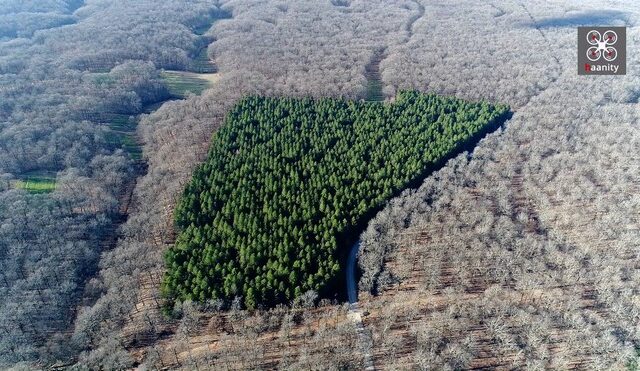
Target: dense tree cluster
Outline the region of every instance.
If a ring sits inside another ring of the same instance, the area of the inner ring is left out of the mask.
[[[144,144],[144,157],[148,164],[148,173],[137,182],[127,221],[117,248],[102,254],[99,273],[92,287],[99,288],[97,300],[80,309],[76,323],[74,337],[89,345],[86,353],[97,353],[82,359],[92,360],[91,367],[100,367],[100,357],[114,352],[102,350],[102,346],[112,349],[114,337],[157,339],[164,331],[172,331],[171,323],[161,315],[159,305],[159,280],[165,269],[163,254],[174,241],[173,213],[176,203],[197,164],[205,161],[212,133],[220,126],[227,112],[238,100],[247,95],[263,95],[364,98],[366,91],[365,68],[381,45],[397,42],[405,37],[404,24],[417,11],[410,1],[369,0],[351,1],[348,7],[313,0],[256,2],[252,0],[234,0],[221,4],[224,10],[232,14],[232,18],[218,21],[206,34],[216,39],[208,50],[218,69],[221,79],[201,96],[164,104],[159,110],[141,120],[138,131]]]
[[[223,128],[214,135],[208,160],[197,169],[176,210],[176,223],[180,232],[175,247],[168,251],[165,288],[170,296],[203,301],[210,298],[231,299],[236,296],[244,297],[246,307],[253,308],[258,304],[287,302],[309,290],[324,291],[340,271],[338,257],[339,237],[353,228],[368,211],[374,209],[428,168],[505,116],[509,108],[413,92],[400,92],[393,104],[369,103],[331,99],[253,98],[242,99],[229,113]]]

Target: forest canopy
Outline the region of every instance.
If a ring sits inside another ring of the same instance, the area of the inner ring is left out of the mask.
[[[505,105],[495,105],[415,92],[400,92],[393,103],[361,102],[330,98],[313,99],[249,97],[242,100],[228,113],[224,125],[213,137],[208,159],[196,169],[177,206],[175,220],[179,233],[176,243],[166,254],[167,272],[162,290],[170,300],[232,299],[241,295],[247,308],[290,301],[310,289],[326,294],[340,271],[340,242],[364,217],[425,172],[429,168],[503,120],[510,109]]]

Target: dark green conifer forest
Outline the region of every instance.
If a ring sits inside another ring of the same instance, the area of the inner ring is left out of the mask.
[[[230,299],[241,295],[247,308],[288,302],[310,289],[327,294],[341,271],[339,255],[341,237],[350,232],[368,212],[374,210],[424,172],[507,115],[509,107],[414,92],[400,92],[393,103],[360,102],[329,98],[315,99],[249,97],[242,100],[230,111],[223,126],[213,137],[207,161],[197,168],[176,209],[175,218],[179,233],[176,243],[166,254],[167,272],[162,290],[170,300]]]

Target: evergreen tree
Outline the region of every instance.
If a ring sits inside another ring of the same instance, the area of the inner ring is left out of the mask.
[[[458,99],[407,91],[400,92],[394,104],[348,101],[327,98],[315,100],[309,99],[246,97],[229,112],[223,127],[214,135],[207,161],[196,169],[192,180],[187,186],[176,210],[176,224],[180,233],[175,245],[166,254],[168,272],[164,280],[164,293],[171,299],[184,300],[231,299],[241,295],[247,308],[292,300],[310,289],[326,294],[340,271],[338,258],[339,238],[352,230],[369,211],[378,207],[428,168],[478,135],[488,126],[500,122],[508,112],[508,106],[466,102]]]

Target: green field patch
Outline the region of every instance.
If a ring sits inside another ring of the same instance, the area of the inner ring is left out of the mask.
[[[13,187],[17,189],[22,189],[33,194],[46,194],[54,191],[56,187],[56,172],[40,171],[34,171],[32,172],[26,173],[18,177],[19,178],[13,182]]]
[[[208,74],[217,72],[217,68],[211,60],[208,55],[207,47],[205,46],[200,50],[196,56],[191,62],[188,69],[190,72],[199,73],[204,73]]]
[[[380,63],[383,58],[384,53],[383,49],[376,51],[372,57],[371,61],[365,68],[365,76],[367,79],[367,83],[365,95],[365,100],[375,102],[380,102],[384,100],[383,85],[381,76],[380,71]]]
[[[137,122],[136,118],[134,116],[123,114],[105,113],[104,116],[103,121],[108,123],[108,125],[111,130],[125,132],[133,132],[136,130]]]
[[[178,98],[185,98],[190,93],[198,95],[211,86],[217,79],[218,75],[214,73],[197,73],[182,71],[177,71],[163,70],[161,75],[171,95]]]
[[[134,160],[138,160],[142,159],[142,149],[141,147],[133,135],[127,134],[122,137],[121,143],[124,149]]]
[[[157,110],[163,105],[168,102],[176,100],[180,100],[178,98],[174,97],[169,99],[158,102],[145,105],[142,110],[142,113],[147,114],[149,114]]]
[[[116,79],[107,72],[105,73],[98,72],[93,75],[93,79],[95,84],[101,87],[109,87],[115,84],[116,83]]]
[[[140,160],[142,157],[142,149],[136,139],[135,134],[137,123],[137,118],[129,115],[108,113],[103,113],[101,119],[106,122],[110,130],[107,132],[106,136],[107,142],[111,144],[114,148],[121,148],[128,153],[131,158],[135,160]]]
[[[354,101],[328,98],[312,99],[249,97],[242,100],[230,110],[220,130],[214,134],[207,160],[196,169],[176,208],[175,219],[178,235],[176,242],[166,253],[167,272],[163,284],[163,292],[169,301],[243,298],[248,308],[289,302],[311,289],[325,296],[336,295],[345,254],[369,218],[390,199],[406,188],[418,186],[427,174],[501,124],[509,115],[509,107],[414,92],[400,92],[393,103]]]
[[[379,80],[372,79],[367,81],[366,100],[373,102],[380,102],[384,100],[384,95],[382,90],[383,86],[382,82]]]
[[[211,22],[206,22],[196,26],[192,27],[192,32],[196,35],[203,35],[212,27],[213,21]]]
[[[201,19],[198,23],[197,21],[192,23],[191,31],[197,35],[204,35],[213,25],[217,21],[221,19],[230,19],[233,15],[227,11],[219,9],[215,11],[210,13],[208,19]]]
[[[135,160],[140,160],[142,157],[142,149],[140,145],[137,141],[135,137],[135,133],[125,132],[111,131],[106,134],[107,142],[111,144],[115,148],[121,148],[128,153],[131,158]]]

